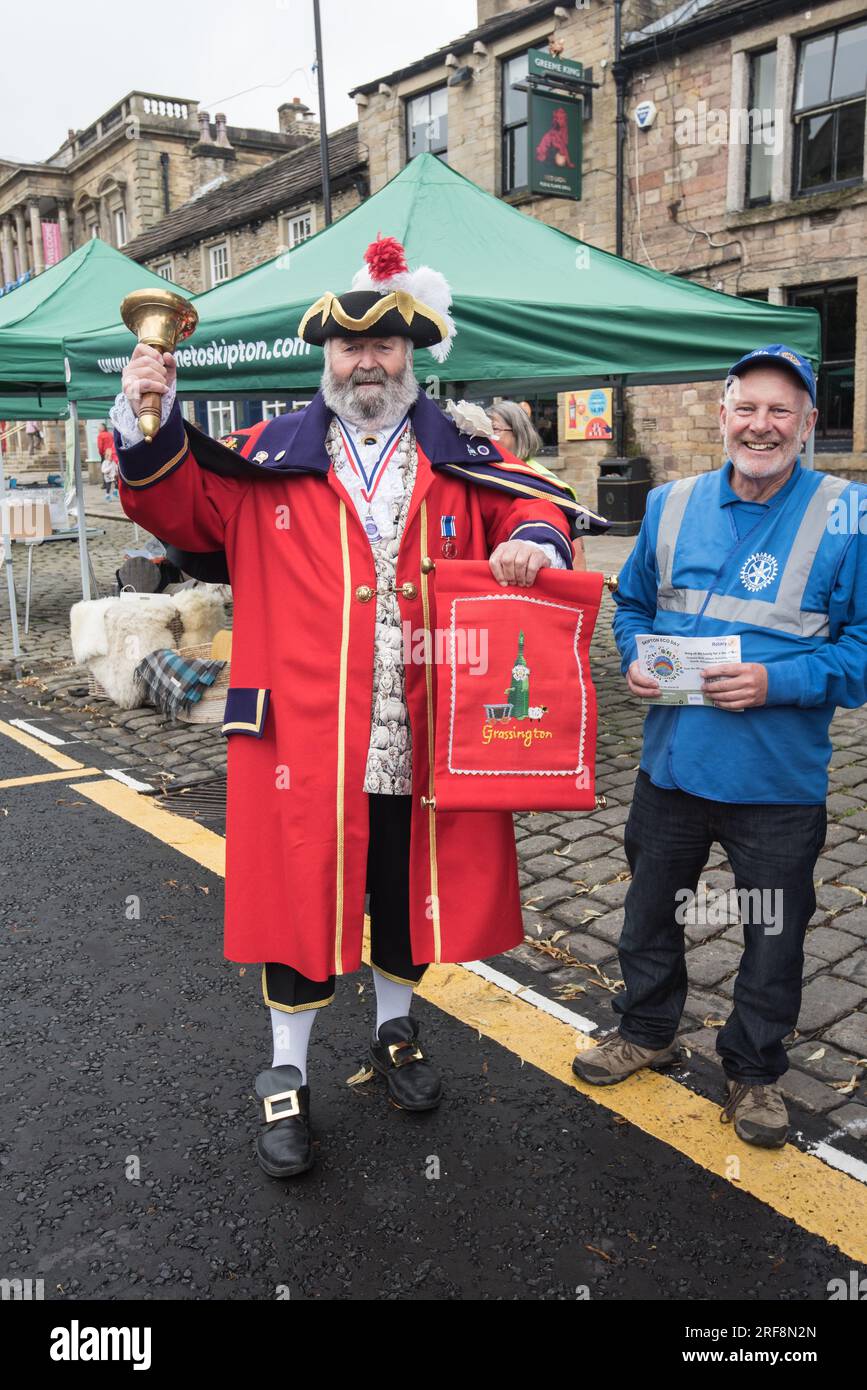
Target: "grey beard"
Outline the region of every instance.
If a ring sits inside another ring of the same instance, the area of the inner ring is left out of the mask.
[[[731,460],[735,471],[754,481],[771,480],[777,477],[793,466],[799,456],[801,447],[797,446],[792,454],[772,470],[768,470],[757,460],[756,464],[752,466],[743,461],[736,461],[734,457],[735,450],[733,441],[731,441],[727,430],[724,439],[724,445],[727,457]]]
[[[386,375],[380,390],[374,392],[358,391],[351,381],[336,381],[327,351],[321,382],[323,398],[329,410],[353,424],[373,429],[397,422],[416,402],[419,387],[413,372],[412,354],[408,354],[404,368],[398,376],[391,377]]]

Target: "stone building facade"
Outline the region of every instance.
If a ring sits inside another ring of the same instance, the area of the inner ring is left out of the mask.
[[[728,5],[716,0],[678,28],[664,22],[628,35],[624,56],[631,76],[631,110],[640,99],[652,99],[658,111],[652,128],[643,131],[630,121],[627,138],[628,210],[625,255],[728,294],[815,307],[822,317],[824,338],[815,462],[818,468],[867,481],[867,161],[865,82],[867,78],[867,5],[861,0],[832,0],[806,10],[799,4]],[[722,458],[716,422],[719,382],[630,391],[631,443],[652,457],[658,480],[717,467]]]
[[[195,101],[134,91],[83,131],[69,131],[67,141],[43,163],[27,164],[0,160],[0,288],[18,283],[22,276],[36,274],[95,235],[136,258],[136,249],[147,230],[171,222],[176,209],[194,207],[220,227],[220,207],[229,206],[224,189],[260,170],[279,169],[281,157],[318,150],[318,122],[297,98],[278,107],[276,131],[229,126],[221,112],[213,122]],[[64,424],[45,420],[41,426],[45,443],[31,459],[23,427],[8,438],[6,460],[13,472],[33,467],[45,471],[63,466]],[[274,254],[267,234],[257,244],[254,229],[246,246],[232,249],[229,262],[232,275]],[[208,272],[197,273],[192,255],[188,266],[179,261],[177,281],[195,290],[206,287]],[[157,268],[172,279],[174,259],[156,256]],[[94,430],[81,430],[92,454]]]
[[[129,241],[216,180],[237,178],[308,142],[318,134],[318,126],[301,103],[288,103],[281,111],[278,132],[229,127],[220,113],[213,124],[194,100],[133,91],[83,131],[69,131],[66,141],[45,162],[25,163],[0,160],[0,267],[3,286],[15,283],[25,273],[37,274],[95,234],[124,250]]]
[[[441,154],[454,169],[526,213],[605,250],[614,250],[615,89],[611,67],[611,4],[596,3],[564,6],[546,2],[525,5],[477,0],[477,26],[448,45],[401,70],[357,87],[353,92],[358,111],[359,141],[368,149],[371,189],[375,193],[422,147]],[[526,139],[526,101],[511,86],[526,74],[525,54],[530,47],[545,48],[552,38],[564,57],[581,61],[599,87],[592,93],[592,115],[585,119],[581,201],[531,195],[522,186],[521,141]],[[598,462],[612,447],[602,442],[560,443],[556,456],[545,461],[577,481],[585,494],[594,490]],[[539,399],[529,386],[524,394],[540,423],[546,421],[545,440],[563,439],[567,397]]]
[[[254,171],[190,200],[125,246],[125,253],[185,288],[197,294],[260,264],[325,227],[318,138]],[[354,124],[329,135],[332,218],[337,219],[356,206],[368,192],[367,163],[357,139],[357,130]],[[211,434],[224,434],[291,407],[289,398],[270,401],[199,401],[185,403],[188,416]]]
[[[324,227],[319,144],[317,139],[254,172],[235,179],[185,203],[125,246],[125,253],[188,290],[199,293],[256,266]],[[366,165],[354,125],[330,134],[329,147],[333,220],[354,208],[368,190]]]
[[[865,252],[864,64],[857,92],[861,24],[867,19],[865,0],[830,0],[811,9],[775,0],[695,0],[675,6],[671,0],[628,0],[623,6],[623,64],[627,81],[623,237],[625,256],[725,293],[812,305],[823,315],[829,364],[820,383],[822,411],[816,466],[867,478],[867,262]],[[476,28],[427,57],[356,88],[360,140],[369,150],[371,188],[374,192],[422,147],[441,155],[451,166],[527,213],[607,251],[615,250],[616,85],[614,79],[614,5],[601,0],[569,5],[478,0]],[[523,54],[552,41],[554,51],[593,70],[592,114],[585,118],[581,201],[530,196],[516,175],[515,154],[523,106],[511,82],[520,80]],[[722,456],[717,420],[720,383],[627,389],[627,453],[649,455],[656,481],[719,466]],[[559,396],[559,460],[586,495],[593,496],[599,460],[613,451],[610,443],[563,443],[567,395]],[[650,130],[639,130],[632,117],[637,104],[651,98],[658,111]],[[833,124],[833,169],[820,168],[828,121]],[[805,122],[813,122],[811,167],[803,178]],[[861,118],[857,153],[847,159],[839,148],[856,133]],[[709,112],[723,115],[727,136],[723,142]],[[748,115],[768,107],[772,127]]]
[[[628,0],[623,5],[622,71],[626,87],[622,238],[626,257],[723,293],[814,306],[822,317],[824,337],[816,466],[867,479],[867,150],[864,89],[867,0],[822,0],[809,11],[790,0]],[[617,249],[614,6],[609,0],[578,0],[578,4],[478,0],[476,27],[435,52],[353,89],[359,122],[329,137],[335,218],[385,183],[424,148],[518,209],[608,252]],[[196,293],[272,257],[323,226],[317,126],[297,100],[279,108],[280,133],[228,129],[220,116],[213,128],[194,103],[133,93],[86,132],[76,134],[43,166],[0,165],[0,254],[14,270],[41,216],[55,215],[70,246],[94,229],[112,241],[125,229],[124,252]],[[595,85],[584,123],[582,194],[580,201],[531,195],[526,188],[526,96],[521,89],[528,49],[550,46],[553,54],[581,61]],[[723,459],[717,421],[719,382],[626,390],[626,453],[649,456],[655,481],[716,467]],[[547,400],[526,389],[556,466],[592,501],[600,459],[614,452],[610,441],[565,441],[568,392]],[[281,403],[197,406],[204,427],[221,432]],[[653,124],[639,130],[634,109],[648,99],[657,107]]]

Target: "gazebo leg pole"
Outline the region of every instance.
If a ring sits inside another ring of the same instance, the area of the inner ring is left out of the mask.
[[[79,553],[81,574],[82,598],[88,601],[91,597],[88,551],[86,533],[85,502],[81,459],[79,426],[77,406],[74,402],[69,402],[69,408],[73,431],[73,444],[74,474],[77,510],[77,525],[79,541]]]
[[[9,514],[5,504],[6,496],[5,474],[1,450],[0,453],[0,514],[2,514],[2,532],[4,561],[7,577],[13,656],[16,660],[21,656],[12,555],[12,542],[10,536]]]

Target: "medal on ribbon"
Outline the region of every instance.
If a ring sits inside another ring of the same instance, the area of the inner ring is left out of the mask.
[[[453,558],[457,555],[455,515],[442,515],[441,520],[441,552],[444,558]]]
[[[401,421],[387,440],[380,453],[373,463],[368,472],[351,436],[351,432],[343,427],[343,422],[337,417],[344,449],[353,471],[363,481],[362,496],[369,506],[363,523],[365,532],[372,543],[381,539],[381,533],[372,512],[372,501],[378,486],[408,424],[408,414]]]

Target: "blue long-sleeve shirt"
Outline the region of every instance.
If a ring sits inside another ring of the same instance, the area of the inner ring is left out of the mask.
[[[641,765],[656,785],[726,802],[819,804],[827,796],[827,770],[831,755],[829,728],[836,706],[857,707],[867,702],[867,487],[802,469],[798,463],[783,488],[767,502],[744,502],[731,488],[731,464],[689,482],[689,496],[675,538],[668,583],[660,571],[659,524],[674,483],[652,490],[637,544],[620,573],[614,629],[624,674],[635,657],[637,633],[714,636],[738,633],[743,663],[764,663],[769,674],[766,704],[737,713],[710,707],[650,706],[647,716]],[[803,583],[795,622],[782,617],[784,575]],[[823,511],[821,535],[815,547],[805,546],[802,525],[812,502],[814,516]],[[763,561],[758,581],[752,561]]]

